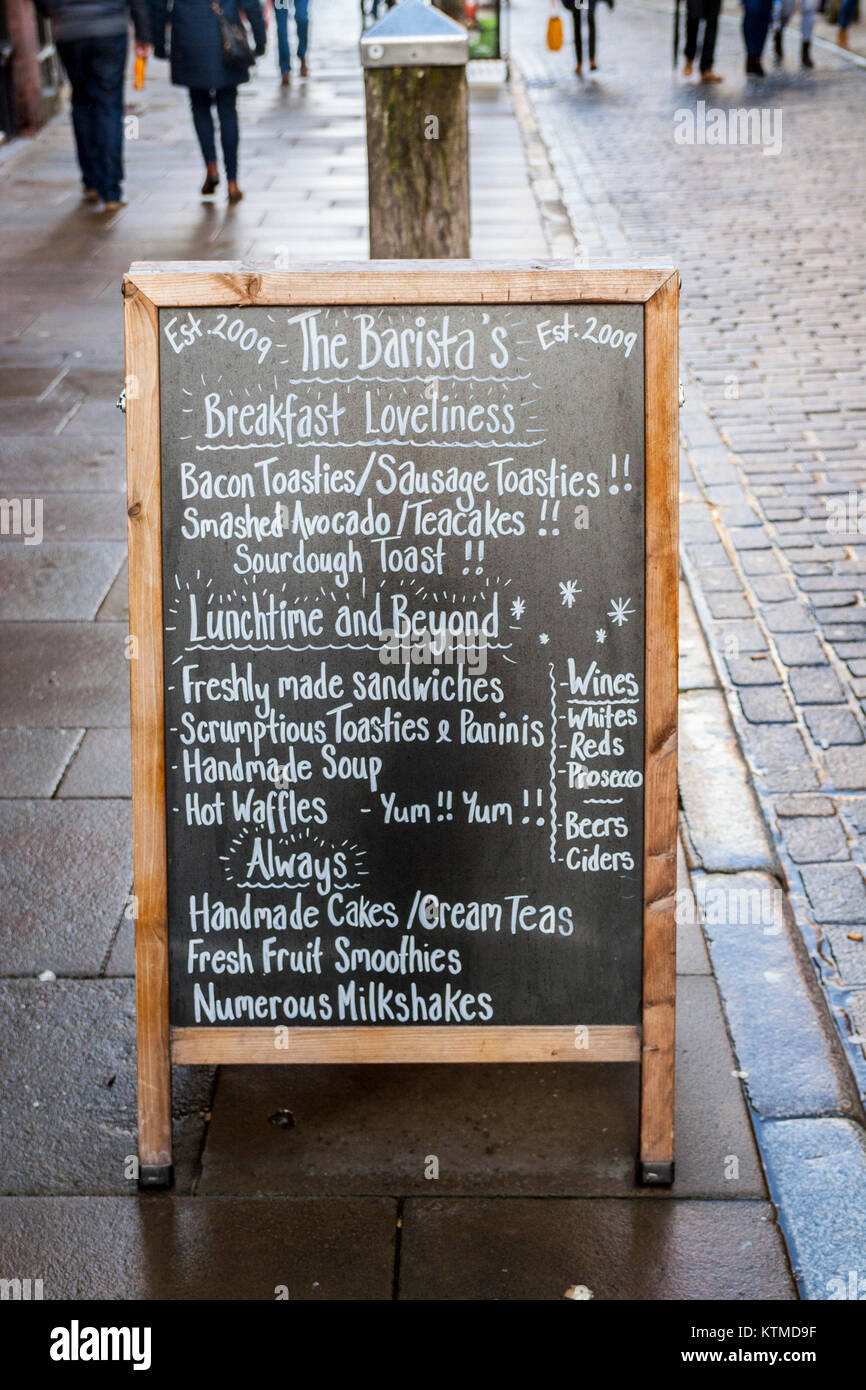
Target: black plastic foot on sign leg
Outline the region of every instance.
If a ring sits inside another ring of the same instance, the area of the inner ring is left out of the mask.
[[[172,1164],[161,1164],[157,1165],[140,1165],[138,1184],[141,1190],[169,1189],[173,1186],[174,1177]]]
[[[673,1161],[654,1163],[639,1161],[638,1166],[638,1183],[643,1186],[670,1186],[674,1184],[675,1170],[675,1165]]]

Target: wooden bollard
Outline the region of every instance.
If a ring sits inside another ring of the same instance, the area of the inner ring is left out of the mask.
[[[365,83],[369,200],[370,252],[372,259],[411,259],[469,258],[470,249],[469,168],[466,64],[469,40],[465,28],[421,0],[404,0],[364,34],[360,44]]]

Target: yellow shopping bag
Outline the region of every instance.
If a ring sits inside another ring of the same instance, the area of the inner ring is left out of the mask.
[[[563,43],[563,27],[561,17],[557,11],[556,0],[553,0],[550,16],[548,20],[546,41],[549,50],[555,52],[561,50]]]

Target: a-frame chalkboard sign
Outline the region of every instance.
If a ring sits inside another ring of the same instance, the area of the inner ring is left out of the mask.
[[[668,270],[397,262],[277,271],[234,264],[133,265],[125,284],[140,1183],[155,1187],[171,1182],[171,1063],[615,1061],[640,1063],[640,1181],[673,1181],[676,799],[678,273]]]

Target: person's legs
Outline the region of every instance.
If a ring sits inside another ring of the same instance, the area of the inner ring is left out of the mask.
[[[235,184],[237,179],[239,132],[236,103],[237,87],[229,86],[216,91],[216,101],[220,127],[220,136],[228,184]]]
[[[294,10],[297,33],[297,55],[300,62],[305,62],[307,52],[309,28],[309,0],[294,0]]]
[[[701,0],[687,0],[686,17],[686,32],[684,54],[687,67],[690,71],[697,53],[699,31],[702,15],[702,9]]]
[[[582,33],[581,26],[582,24],[580,7],[579,9],[576,3],[572,13],[576,64],[578,69],[582,66]]]
[[[211,107],[212,100],[211,93],[206,89],[191,88],[189,92],[193,121],[203,158],[207,166],[215,165],[216,161],[215,135]]]
[[[96,111],[94,124],[97,144],[98,176],[97,191],[106,203],[120,201],[123,176],[123,89],[128,40],[126,32],[91,40],[90,61],[90,79]]]
[[[289,0],[274,0],[274,10],[277,34],[278,59],[279,69],[282,74],[289,73],[291,68],[290,50],[288,35],[288,6]]]
[[[98,175],[97,140],[94,127],[96,110],[92,97],[88,76],[87,39],[58,42],[57,50],[72,88],[72,121],[79,167],[85,192],[97,192]]]
[[[704,0],[703,10],[705,21],[703,41],[701,53],[700,70],[702,74],[711,73],[713,69],[721,0]]]
[[[809,44],[813,35],[817,5],[817,0],[801,0],[801,33],[803,44]]]
[[[813,32],[817,5],[817,0],[801,0],[801,64],[803,68],[810,69],[815,67],[811,56],[811,40]]]
[[[587,15],[588,23],[588,42],[590,66],[595,66],[596,49],[595,0],[589,0]]]
[[[776,62],[780,63],[783,58],[783,40],[784,30],[793,13],[795,0],[778,0],[778,8],[776,12],[773,39]]]
[[[853,20],[856,7],[856,0],[842,0],[842,4],[839,12],[838,21],[839,30],[838,41],[842,46],[847,47],[848,43],[847,32]]]
[[[748,58],[753,69],[759,66],[772,15],[772,0],[745,0],[745,10],[743,24],[744,39]]]

